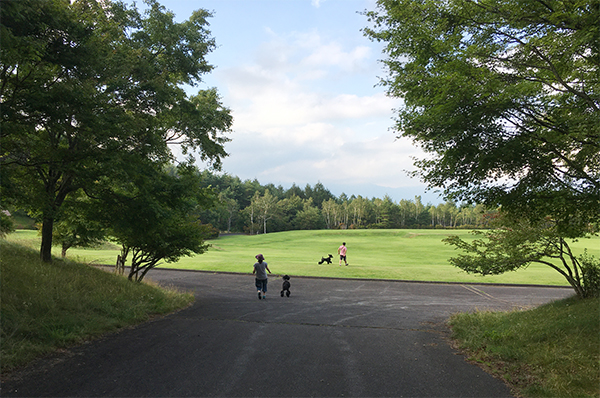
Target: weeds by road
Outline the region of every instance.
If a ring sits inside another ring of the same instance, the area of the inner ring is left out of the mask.
[[[454,336],[460,348],[464,349],[470,359],[507,381],[519,396],[532,397],[600,397],[600,298],[584,299],[571,298],[541,306],[531,310],[506,313],[490,312],[480,312],[469,314],[458,314],[452,317],[450,321]]]

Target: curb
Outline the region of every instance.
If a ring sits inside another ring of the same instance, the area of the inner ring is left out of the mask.
[[[336,277],[314,276],[292,275],[294,278],[309,279],[336,280],[359,281],[365,281],[403,283],[437,284],[446,285],[463,285],[486,286],[511,287],[531,287],[554,288],[574,289],[570,286],[552,285],[522,284],[494,283],[478,282],[462,282],[440,281],[410,280],[384,279],[352,278]],[[252,273],[233,272],[223,271],[195,270],[171,268],[154,268],[155,270],[199,273],[214,274],[251,276]],[[98,264],[97,267],[104,267],[115,268],[111,265],[102,265]],[[277,277],[282,277],[284,274],[270,274]],[[150,280],[151,278],[151,274],[149,274]]]

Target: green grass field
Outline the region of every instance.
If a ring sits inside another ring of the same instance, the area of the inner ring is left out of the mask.
[[[291,231],[250,236],[246,235],[226,235],[210,242],[212,246],[207,253],[192,257],[185,257],[176,263],[159,265],[159,267],[196,270],[251,273],[255,254],[263,253],[273,273],[300,276],[316,276],[342,278],[361,278],[474,283],[496,283],[552,285],[568,285],[563,277],[547,266],[535,263],[525,269],[496,276],[486,276],[470,275],[449,264],[447,259],[457,254],[454,248],[440,241],[453,233],[467,239],[470,231],[462,230],[404,230],[337,230]],[[103,247],[95,249],[72,249],[67,253],[70,258],[87,263],[104,264],[114,264],[119,250],[118,246],[106,243]],[[20,230],[8,236],[8,240],[36,248],[40,247],[37,232]],[[586,247],[590,254],[600,258],[600,237],[573,242],[572,248],[580,254]],[[349,267],[338,267],[337,249],[343,241],[347,243]],[[317,265],[321,257],[328,254],[334,255],[333,264]],[[60,251],[56,248],[54,254],[59,257]]]

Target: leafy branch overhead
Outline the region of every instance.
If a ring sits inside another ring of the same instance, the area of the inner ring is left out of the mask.
[[[447,195],[457,199],[504,206],[524,213],[555,214],[564,219],[576,213],[594,221],[600,208],[600,132],[599,29],[600,11],[596,1],[469,1],[457,0],[447,1],[379,0],[376,11],[366,13],[373,26],[364,30],[366,35],[385,44],[385,64],[388,74],[382,81],[391,96],[404,98],[405,106],[398,112],[397,129],[400,135],[411,138],[433,156],[416,162],[420,170],[416,173],[432,186],[444,188]]]

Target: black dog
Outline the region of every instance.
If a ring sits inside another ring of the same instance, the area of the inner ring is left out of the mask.
[[[289,289],[291,285],[289,281],[290,279],[291,278],[287,275],[284,275],[283,278],[283,284],[281,293],[281,297],[283,297],[285,291],[286,296],[289,297],[291,293]]]
[[[328,262],[326,263],[331,264],[332,262],[332,257],[334,257],[330,254],[329,253],[328,257],[323,257],[322,256],[321,261],[318,262],[319,265],[325,263],[323,262]]]

